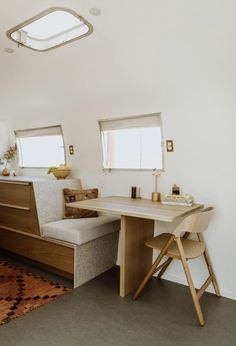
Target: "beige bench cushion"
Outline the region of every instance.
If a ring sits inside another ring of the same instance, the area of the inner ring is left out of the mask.
[[[74,244],[81,245],[92,240],[103,236],[107,234],[115,232],[120,230],[120,219],[116,217],[107,216],[101,215],[101,216],[94,218],[70,219],[66,219],[48,223],[43,225],[41,229],[43,236],[69,242]]]

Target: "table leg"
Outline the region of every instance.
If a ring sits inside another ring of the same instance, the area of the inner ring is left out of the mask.
[[[144,219],[135,217],[127,216],[121,216],[121,242],[120,247],[121,251],[120,264],[120,296],[124,297],[137,287],[143,279],[149,270],[152,264],[152,256],[153,250],[150,248],[145,246],[146,241],[153,237],[154,231],[154,220]]]

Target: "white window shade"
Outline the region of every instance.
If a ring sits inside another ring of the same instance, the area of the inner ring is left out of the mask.
[[[131,117],[121,118],[106,120],[100,120],[99,123],[101,131],[105,131],[123,129],[133,128],[152,127],[161,127],[161,115],[160,113],[156,113],[154,114],[150,114],[141,116]]]
[[[53,126],[41,128],[30,129],[20,130],[16,130],[15,133],[16,137],[24,138],[28,137],[45,136],[62,135],[62,129],[60,125],[56,126]]]

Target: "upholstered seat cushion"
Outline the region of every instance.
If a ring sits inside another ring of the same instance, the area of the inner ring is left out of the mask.
[[[119,231],[120,227],[120,219],[116,217],[101,215],[99,217],[95,218],[69,219],[65,219],[53,222],[48,223],[43,225],[41,229],[43,236],[69,242],[74,244],[81,245],[92,240],[114,232]]]

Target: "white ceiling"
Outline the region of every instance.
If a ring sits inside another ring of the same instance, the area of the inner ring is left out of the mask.
[[[189,81],[211,74],[213,79],[218,63],[223,63],[226,56],[235,59],[235,49],[232,45],[236,32],[235,18],[236,6],[235,0],[201,0],[197,2],[193,0],[107,0],[6,0],[0,2],[0,118],[19,122],[23,119],[48,118],[57,116],[58,121],[72,114],[79,117],[98,111],[103,104],[102,111],[119,115],[133,113],[131,105],[135,104],[140,113],[158,111],[158,95],[162,95],[162,99],[170,97],[180,86],[184,78],[187,90]],[[83,39],[48,52],[35,52],[25,48],[19,48],[5,36],[5,31],[46,9],[54,6],[62,6],[74,10],[90,22],[94,28],[93,34]],[[92,16],[88,11],[95,7],[101,8],[101,16]],[[11,55],[3,51],[8,46],[16,51]],[[171,85],[172,75],[175,82]]]
[[[0,62],[1,66],[0,89],[0,119],[13,119],[38,116],[36,109],[41,111],[42,116],[57,111],[63,114],[76,104],[79,110],[93,107],[93,102],[100,100],[104,102],[108,97],[115,98],[127,95],[126,89],[136,89],[140,82],[140,70],[144,71],[141,76],[144,91],[146,86],[153,74],[153,62],[155,65],[155,47],[153,46],[155,38],[155,22],[156,0],[149,0],[146,7],[146,1],[124,0],[69,0],[65,1],[43,0],[9,0],[0,2]],[[80,14],[94,26],[94,33],[88,37],[46,53],[35,52],[25,48],[18,47],[6,37],[5,32],[14,26],[42,11],[53,6],[62,6],[72,9]],[[89,10],[94,7],[99,7],[102,12],[100,16],[91,16]],[[3,51],[6,46],[12,48],[16,51],[11,55]]]

